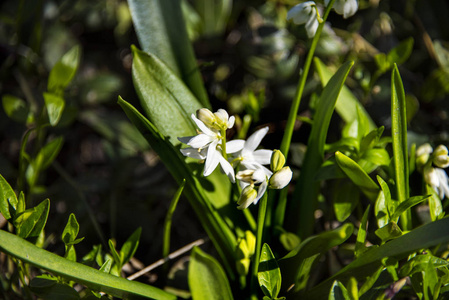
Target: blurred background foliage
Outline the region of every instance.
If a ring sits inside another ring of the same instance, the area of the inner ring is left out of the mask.
[[[80,224],[80,235],[87,239],[77,247],[82,256],[91,246],[111,237],[123,242],[139,225],[143,228],[141,242],[136,257],[148,264],[161,257],[162,225],[171,198],[177,187],[165,168],[116,103],[117,94],[139,106],[131,78],[131,44],[138,44],[127,2],[119,0],[78,1],[6,0],[0,3],[0,91],[3,107],[0,111],[0,173],[14,186],[19,173],[19,152],[24,133],[34,124],[28,113],[43,106],[49,72],[59,59],[76,44],[81,48],[80,66],[73,80],[65,91],[65,109],[59,125],[47,129],[47,138],[64,136],[64,143],[55,161],[38,179],[37,188],[27,192],[32,200],[51,199],[47,245],[64,251],[57,237],[70,212],[75,214]],[[402,62],[400,66],[408,101],[409,140],[418,144],[425,142],[448,144],[449,46],[449,3],[445,0],[360,0],[358,14],[346,20],[335,14],[331,15],[317,49],[317,56],[334,71],[346,60],[354,60],[355,64],[346,84],[367,109],[377,126],[390,127],[390,72],[389,55],[400,55]],[[263,143],[268,148],[278,148],[299,75],[310,43],[303,28],[286,22],[286,12],[297,0],[182,0],[182,12],[213,109],[224,108],[240,116],[249,115],[253,121],[250,133],[256,126],[269,125],[270,131]],[[292,164],[298,170],[310,128],[307,122],[313,108],[314,91],[320,88],[320,80],[316,74],[308,79],[292,146]],[[187,203],[181,200],[175,213],[173,224],[173,250],[205,235]],[[5,103],[12,97],[21,99],[25,113],[20,117],[8,116]],[[27,153],[37,153],[42,142],[37,135],[30,134]],[[341,129],[339,118],[335,115],[329,142],[337,140]],[[101,230],[94,230],[92,217],[98,222]]]

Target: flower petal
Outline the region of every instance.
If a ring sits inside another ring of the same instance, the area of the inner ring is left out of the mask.
[[[220,154],[219,157],[219,162],[222,170],[228,177],[232,183],[235,183],[235,175],[234,170],[230,163]]]
[[[207,157],[204,155],[204,151],[198,151],[198,148],[186,148],[180,150],[183,155],[186,156],[197,159],[204,159]]]
[[[202,132],[207,135],[212,136],[217,134],[208,127],[200,120],[193,114],[191,116],[192,120],[193,119],[197,126],[200,130]]]
[[[269,129],[269,127],[268,126],[258,130],[249,137],[246,142],[244,148],[245,151],[249,151],[251,152],[255,151],[264,137],[267,133]]]
[[[260,198],[263,196],[267,189],[268,183],[267,181],[264,181],[259,187],[257,196],[255,200],[252,202],[255,204],[257,204]]]
[[[226,153],[235,153],[243,149],[243,148],[245,144],[245,140],[244,140],[236,139],[238,140],[233,140],[226,143]]]
[[[253,156],[254,160],[263,165],[267,165],[270,164],[271,160],[271,155],[272,157],[273,151],[271,150],[262,149],[254,151]]]
[[[195,137],[197,136],[188,136],[186,137],[178,137],[178,139],[181,143],[186,144],[188,144],[190,141],[191,140]]]
[[[221,154],[216,148],[218,141],[213,141],[208,148],[207,155],[205,163],[203,175],[206,176],[210,175],[215,169],[219,163],[220,157],[222,157]]]
[[[187,144],[192,147],[195,148],[202,148],[206,146],[215,140],[214,137],[204,134],[199,134],[191,139]]]

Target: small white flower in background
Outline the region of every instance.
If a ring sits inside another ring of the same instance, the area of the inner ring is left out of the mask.
[[[292,172],[290,168],[288,167],[284,167],[272,175],[269,181],[269,187],[273,189],[282,189],[286,186],[288,185],[292,178]]]
[[[306,1],[295,6],[288,11],[287,16],[287,20],[292,20],[295,24],[300,25],[305,24],[306,31],[309,38],[312,38],[315,34],[319,25],[316,2],[312,1]]]
[[[341,15],[345,18],[345,19],[354,15],[358,9],[358,1],[356,0],[336,0],[334,3],[333,7],[336,12]],[[325,0],[325,4],[327,7],[330,1],[331,0]]]
[[[190,147],[189,148],[181,149],[181,153],[185,156],[191,157],[197,159],[205,159],[205,163],[203,175],[207,176],[211,174],[219,164],[224,173],[229,177],[232,182],[235,182],[235,177],[234,170],[230,163],[223,157],[222,148],[222,142],[225,138],[223,135],[228,128],[232,128],[235,118],[229,116],[225,110],[221,109],[214,114],[207,109],[201,109],[197,111],[197,118],[194,114],[190,115],[200,130],[198,136],[180,137],[177,139]],[[226,153],[232,153],[240,151],[239,144],[226,146]]]
[[[448,151],[447,147],[443,145],[439,145],[434,151],[430,144],[426,143],[418,148],[416,152],[416,161],[418,168],[423,173],[424,181],[434,189],[438,194],[441,200],[445,197],[449,197],[449,179],[446,173],[443,169],[449,166],[449,160]]]

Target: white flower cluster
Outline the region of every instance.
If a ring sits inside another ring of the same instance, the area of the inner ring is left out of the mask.
[[[416,152],[416,160],[417,166],[422,173],[424,178],[424,181],[432,187],[438,194],[441,200],[445,197],[449,197],[449,190],[448,177],[446,173],[443,169],[449,167],[449,160],[448,151],[447,147],[443,145],[439,145],[434,151],[430,144],[426,143],[418,148]]]
[[[284,167],[285,159],[280,151],[275,151],[262,149],[256,150],[264,137],[268,131],[268,126],[260,129],[254,133],[246,140],[242,140],[238,139],[226,142],[226,131],[233,127],[235,119],[232,115],[231,118],[225,110],[221,109],[214,113],[205,108],[198,110],[196,116],[192,114],[192,118],[199,129],[198,135],[178,138],[182,143],[186,144],[191,147],[181,149],[182,155],[205,161],[203,176],[209,176],[219,164],[222,170],[234,184],[236,177],[242,190],[241,194],[237,203],[239,209],[245,209],[252,203],[256,204],[266,191],[268,187],[275,189],[282,189],[291,181],[292,173],[289,167]],[[238,167],[239,171],[235,174],[234,167]],[[271,164],[271,170],[264,166]]]
[[[310,38],[314,37],[318,27],[318,26],[322,21],[319,12],[317,4],[313,1],[306,1],[295,6],[288,11],[287,16],[287,20],[293,20],[294,24],[300,25],[305,24],[305,28],[308,36]],[[336,12],[346,18],[353,16],[358,9],[358,0],[335,0],[333,7]],[[326,6],[329,4],[330,0],[323,0]]]

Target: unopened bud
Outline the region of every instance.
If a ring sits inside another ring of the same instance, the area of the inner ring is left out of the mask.
[[[237,203],[240,206],[236,207],[241,210],[246,209],[250,204],[254,202],[254,201],[257,197],[257,191],[255,190],[253,185],[251,184],[244,188],[241,193],[239,199]]]
[[[216,118],[214,114],[208,109],[207,108],[203,108],[198,110],[197,109],[196,115],[197,113],[197,118],[204,123],[207,127],[211,129],[215,129],[214,125],[216,122]]]
[[[285,164],[285,157],[281,151],[279,150],[274,150],[272,155],[271,157],[271,161],[270,166],[272,171],[275,173],[283,168]]]
[[[288,167],[283,167],[282,169],[272,175],[269,181],[269,187],[273,189],[281,189],[288,185],[288,184],[291,180],[292,176],[292,172],[290,168]]]
[[[447,147],[443,145],[439,145],[435,150],[433,153],[434,158],[433,159],[433,163],[437,166],[441,168],[445,168],[449,166],[449,160],[448,151]]]

